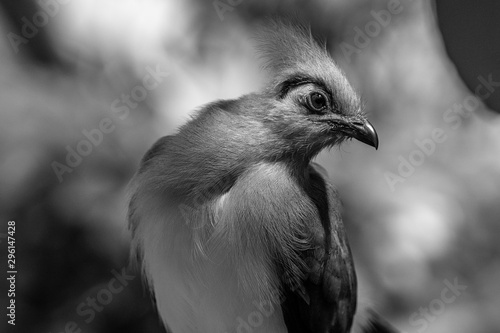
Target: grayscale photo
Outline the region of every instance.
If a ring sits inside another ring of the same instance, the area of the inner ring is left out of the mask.
[[[499,333],[500,329],[500,2],[492,0],[53,0],[0,0],[0,332],[11,333]]]

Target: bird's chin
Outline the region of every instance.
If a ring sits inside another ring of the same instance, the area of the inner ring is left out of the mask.
[[[333,134],[325,135],[319,140],[314,144],[308,146],[309,150],[307,154],[310,160],[317,156],[320,152],[325,150],[329,150],[340,145],[349,138],[337,132]]]
[[[335,129],[331,129],[328,134],[325,138],[325,147],[328,148],[332,148],[332,147],[340,145],[347,140],[351,138],[350,137],[339,131]]]

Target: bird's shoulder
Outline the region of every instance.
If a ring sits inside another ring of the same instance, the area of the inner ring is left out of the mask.
[[[309,191],[311,198],[318,208],[321,220],[321,225],[322,237],[315,239],[316,250],[313,257],[322,263],[324,271],[320,270],[311,269],[310,276],[313,280],[319,279],[318,274],[323,274],[323,281],[325,290],[325,296],[331,300],[335,300],[346,296],[338,294],[338,290],[343,290],[354,289],[355,283],[355,277],[352,257],[347,238],[347,233],[342,218],[342,203],[338,192],[334,186],[330,183],[328,175],[325,169],[317,164],[310,165],[311,184],[312,190]]]
[[[307,194],[316,207],[319,217],[317,221],[309,221],[307,228],[310,236],[310,249],[303,251],[300,255],[307,264],[307,274],[300,287],[287,292],[287,299],[282,306],[290,332],[325,332],[332,328],[342,331],[351,326],[352,318],[356,305],[356,279],[351,254],[341,216],[341,205],[338,193],[330,182],[326,170],[317,164],[312,163],[308,168],[309,179],[304,188]]]
[[[174,141],[174,136],[170,135],[168,136],[164,136],[157,140],[147,151],[141,160],[139,172],[141,172],[148,163],[153,160],[164,154],[167,150],[167,148],[171,146]]]

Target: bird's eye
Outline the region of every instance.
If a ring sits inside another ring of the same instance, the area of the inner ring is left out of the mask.
[[[308,107],[313,111],[323,111],[327,106],[327,100],[326,96],[322,93],[318,92],[313,92],[308,96],[307,101]]]

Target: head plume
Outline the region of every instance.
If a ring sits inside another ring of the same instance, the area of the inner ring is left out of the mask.
[[[259,28],[257,34],[257,47],[264,64],[265,69],[269,70],[274,82],[282,82],[291,74],[295,72],[310,72],[312,69],[320,67],[326,63],[331,63],[332,61],[325,48],[320,46],[313,36],[310,27],[295,19],[277,19],[275,18],[266,20]]]

